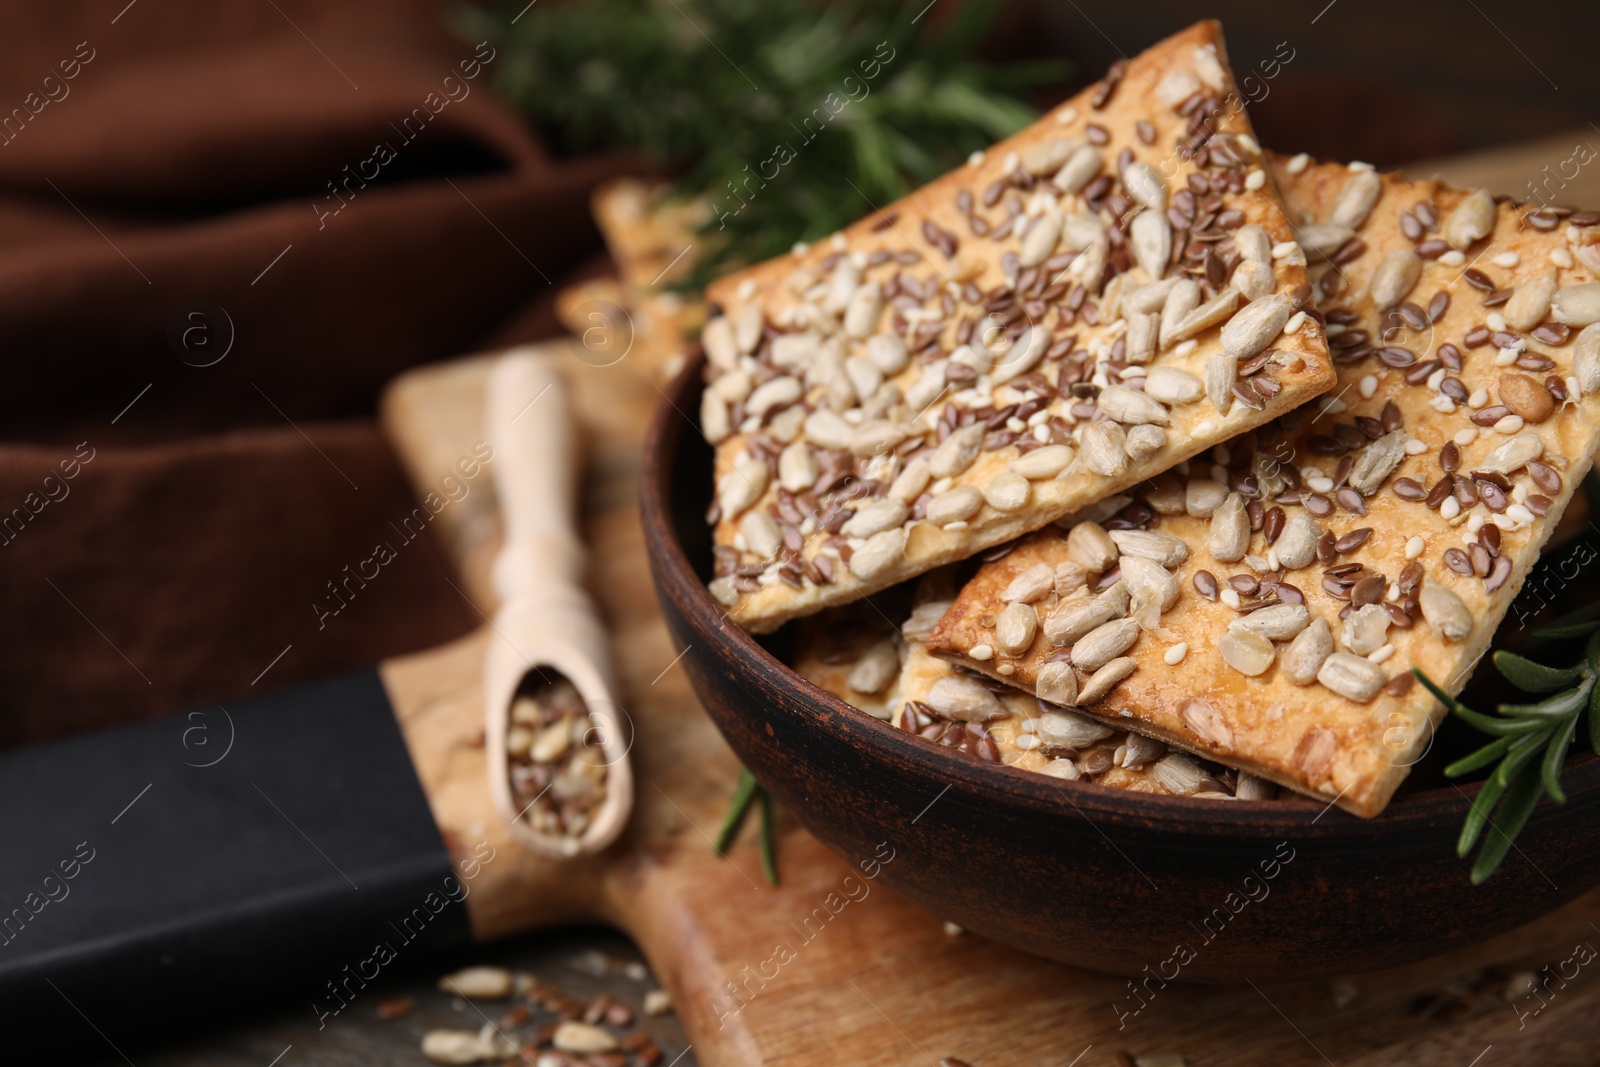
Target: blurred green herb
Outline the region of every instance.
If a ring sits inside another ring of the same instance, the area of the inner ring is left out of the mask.
[[[753,801],[759,800],[761,807],[760,830],[760,852],[764,876],[771,886],[779,884],[775,856],[774,807],[771,797],[748,770],[742,769],[731,798],[728,812],[713,844],[714,850],[720,855],[724,855],[739,831]]]
[[[488,40],[499,52],[493,68],[499,88],[559,151],[635,150],[650,164],[677,173],[676,192],[711,204],[694,285],[738,263],[759,261],[829,233],[950,169],[972,152],[1022,128],[1036,113],[1014,95],[1025,87],[1061,80],[1068,68],[1055,61],[992,63],[972,58],[1005,5],[966,1],[939,29],[912,25],[910,9],[872,0],[588,0],[535,8],[512,21],[526,0],[510,0],[493,11],[473,6],[460,12],[460,28],[472,41]]]
[[[1493,662],[1502,675],[1524,693],[1544,698],[1530,703],[1500,705],[1495,716],[1476,712],[1448,695],[1416,667],[1413,673],[1454,715],[1494,740],[1444,768],[1446,777],[1459,777],[1495,764],[1473,802],[1458,841],[1458,854],[1465,858],[1482,840],[1470,873],[1473,884],[1481,884],[1498,868],[1541,797],[1547,793],[1556,804],[1566,803],[1560,780],[1563,764],[1581,718],[1587,713],[1589,744],[1600,753],[1600,604],[1596,602],[1531,633],[1523,649],[1531,652],[1559,642],[1587,638],[1584,654],[1574,666],[1557,669],[1505,650],[1494,652]]]

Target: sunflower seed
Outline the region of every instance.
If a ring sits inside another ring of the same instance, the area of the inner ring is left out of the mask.
[[[827,408],[820,407],[806,417],[802,428],[806,437],[811,441],[827,449],[840,450],[848,449],[852,440],[854,427],[835,412]]]
[[[1331,629],[1326,619],[1320,617],[1314,620],[1293,639],[1283,652],[1283,666],[1291,681],[1298,686],[1310,685],[1317,677],[1317,673],[1334,647]]]
[[[1315,519],[1303,509],[1295,509],[1289,516],[1275,546],[1279,563],[1285,570],[1292,570],[1308,565],[1316,556],[1316,545],[1323,532]]]
[[[1253,301],[1267,297],[1273,292],[1275,284],[1273,270],[1269,262],[1245,259],[1239,263],[1230,279],[1230,285],[1237,290],[1248,300]]]
[[[1129,733],[1126,742],[1126,752],[1121,764],[1124,768],[1135,769],[1155,761],[1165,755],[1168,749],[1164,742],[1138,734]]]
[[[996,641],[1004,651],[1013,655],[1023,652],[1033,643],[1038,627],[1037,611],[1027,603],[1013,602],[1000,613],[995,622]]]
[[[1156,783],[1169,793],[1180,796],[1192,795],[1199,791],[1206,774],[1200,764],[1186,754],[1172,752],[1151,766],[1150,775]]]
[[[1229,490],[1224,484],[1211,479],[1193,479],[1187,483],[1185,489],[1184,506],[1187,514],[1194,517],[1209,517],[1221,506],[1228,496]]]
[[[1062,216],[1056,212],[1050,212],[1038,217],[1024,235],[1019,253],[1019,264],[1024,267],[1031,267],[1042,263],[1054,253],[1062,232]]]
[[[777,555],[782,546],[782,534],[775,520],[764,511],[753,510],[746,513],[740,521],[739,529],[744,538],[747,548],[763,561],[770,560]]]
[[[1118,530],[1108,533],[1122,557],[1135,556],[1154,561],[1169,569],[1179,566],[1189,555],[1189,546],[1183,539],[1157,531],[1143,530]]]
[[[710,443],[717,444],[732,435],[733,429],[727,404],[723,399],[708,388],[702,395],[700,409],[700,423],[703,434]]]
[[[870,538],[883,531],[900,526],[905,522],[908,512],[907,505],[898,500],[890,498],[865,503],[855,511],[850,519],[845,522],[841,530],[846,537],[861,538]]]
[[[1045,479],[1054,477],[1067,467],[1073,457],[1070,448],[1064,445],[1049,445],[1033,450],[1008,462],[1008,469],[1029,479]]]
[[[1424,618],[1449,641],[1458,642],[1464,640],[1471,633],[1473,622],[1471,613],[1458,595],[1443,585],[1429,581],[1420,592],[1420,605]]]
[[[1030,603],[1040,598],[1053,589],[1055,578],[1055,570],[1047,563],[1037,563],[1015,577],[1002,593],[1000,598],[1004,602],[1015,602]]]
[[[1080,191],[1100,169],[1103,163],[1103,157],[1097,148],[1086,144],[1076,149],[1066,160],[1051,180],[1052,184],[1064,192],[1071,194]]]
[[[1278,794],[1278,787],[1272,781],[1244,772],[1240,772],[1234,795],[1240,800],[1253,801],[1266,801],[1274,799]]]
[[[1199,379],[1187,371],[1174,366],[1160,365],[1151,368],[1144,381],[1144,392],[1148,397],[1165,404],[1188,403],[1198,399],[1205,391]]]
[[[1517,331],[1527,331],[1544,321],[1552,306],[1552,300],[1557,290],[1556,274],[1552,271],[1519,283],[1510,299],[1502,306],[1500,312],[1508,328]]]
[[[981,450],[985,427],[981,421],[954,431],[935,449],[929,460],[929,468],[935,478],[953,477],[965,471],[975,461]]]
[[[805,442],[797,440],[784,448],[779,457],[779,484],[790,492],[797,493],[810,488],[816,481],[819,471],[819,467],[814,453]]]
[[[1171,340],[1175,344],[1181,342],[1227,320],[1233,314],[1239,303],[1240,293],[1231,287],[1225,289],[1214,298],[1189,312],[1175,328]],[[1281,326],[1272,336],[1281,331]]]
[[[1137,661],[1131,657],[1120,657],[1110,661],[1093,673],[1085,683],[1078,696],[1078,703],[1082,705],[1093,704],[1105,698],[1113,688],[1132,674],[1137,667]]]
[[[1224,352],[1239,359],[1246,359],[1265,349],[1282,331],[1293,311],[1292,304],[1287,296],[1271,295],[1251,302],[1239,311],[1223,326],[1220,337]]]
[[[1045,327],[1036,325],[1031,327],[1018,337],[1003,356],[990,369],[990,380],[996,385],[1002,384],[1030,371],[1044,356],[1050,344],[1051,336]]]
[[[862,654],[847,676],[846,683],[849,688],[858,693],[871,694],[881,692],[900,671],[899,649],[897,641],[891,637],[875,643]]]
[[[1143,621],[1142,610],[1147,606],[1152,607],[1157,615],[1171,608],[1178,598],[1181,588],[1177,577],[1155,560],[1136,556],[1124,555],[1120,561],[1120,575],[1130,594],[1130,610]]]
[[[1181,719],[1195,737],[1209,746],[1224,750],[1231,749],[1234,742],[1234,733],[1221,711],[1209,702],[1199,698],[1189,698],[1180,707],[1179,714]]]
[[[1155,313],[1135,313],[1128,316],[1128,324],[1126,333],[1125,358],[1131,364],[1140,365],[1147,364],[1154,356],[1159,339],[1160,315]]]
[[[1295,230],[1297,243],[1306,251],[1323,259],[1331,259],[1335,253],[1355,236],[1354,230],[1348,227],[1329,224],[1310,223]]]
[[[1368,603],[1352,612],[1341,624],[1340,643],[1346,650],[1360,656],[1366,656],[1380,648],[1386,643],[1390,620],[1387,610],[1379,603]]]
[[[439,979],[437,985],[441,991],[452,992],[466,999],[503,999],[511,995],[513,983],[512,974],[504,968],[488,966],[470,966]]]
[[[1443,229],[1443,238],[1453,248],[1463,250],[1492,231],[1495,222],[1496,206],[1492,196],[1486,189],[1477,189],[1464,198],[1445,221]]]
[[[1183,278],[1169,277],[1164,279],[1147,283],[1125,294],[1122,302],[1124,311],[1129,315],[1155,313],[1160,314],[1170,294]]]
[[[1128,465],[1125,431],[1118,422],[1090,422],[1083,425],[1079,442],[1081,459],[1092,472],[1107,477],[1115,477],[1124,473]]]
[[[1079,686],[1076,674],[1070,664],[1060,661],[1051,661],[1042,665],[1038,672],[1035,685],[1037,695],[1041,700],[1060,705],[1072,705],[1077,702]],[[1052,743],[1044,732],[1044,725],[1041,721],[1040,728],[1036,731],[1047,744]],[[1065,744],[1060,747],[1078,748],[1082,746],[1074,744]],[[1106,728],[1106,735],[1112,732]]]
[[[906,541],[906,531],[904,527],[897,527],[877,533],[869,538],[862,547],[854,551],[850,558],[849,569],[854,576],[864,581],[871,581],[887,573],[904,557]]]
[[[964,722],[985,722],[1004,717],[1007,713],[1002,703],[987,686],[975,678],[961,673],[939,679],[928,691],[925,702],[938,713],[951,719]]]
[[[1121,173],[1124,186],[1129,195],[1153,213],[1164,213],[1166,208],[1166,185],[1149,164],[1141,161],[1136,161],[1129,164]]]
[[[1573,370],[1582,394],[1588,395],[1600,389],[1600,322],[1586,327],[1578,333],[1573,352]]]
[[[1171,224],[1162,210],[1146,210],[1135,216],[1129,225],[1129,237],[1136,261],[1152,280],[1159,280],[1165,272],[1171,255],[1173,237]]]
[[[1274,641],[1288,640],[1301,632],[1310,622],[1309,610],[1303,605],[1283,603],[1261,608],[1233,620],[1228,625],[1228,632],[1240,633],[1249,632]]]
[[[1007,512],[1015,511],[1026,505],[1031,489],[1029,481],[1023,475],[1010,471],[1002,471],[993,476],[983,490],[983,497],[996,511]]]
[[[1143,392],[1119,385],[1108,385],[1099,392],[1097,402],[1102,411],[1115,421],[1129,426],[1148,423],[1166,425],[1170,422],[1170,415],[1165,406],[1156,399]]]
[[[902,471],[897,475],[887,491],[887,495],[908,505],[919,497],[932,480],[932,474],[928,460],[921,455],[910,461]],[[785,487],[797,492],[798,490],[785,483]],[[815,480],[815,473],[810,482],[806,483],[808,487]],[[782,466],[782,457],[780,457],[780,470]]]
[[[1066,541],[1066,551],[1069,559],[1079,564],[1092,574],[1102,573],[1116,561],[1119,555],[1119,549],[1109,533],[1096,522],[1086,521],[1074,525],[1069,532]]]
[[[1234,398],[1234,387],[1238,381],[1238,356],[1217,352],[1208,356],[1205,366],[1205,391],[1208,398],[1219,414],[1226,415]]]
[[[1323,662],[1317,673],[1317,681],[1333,692],[1350,700],[1360,703],[1372,700],[1387,679],[1384,672],[1378,665],[1363,657],[1347,652],[1331,652]]]
[[[1072,646],[1072,662],[1075,667],[1088,672],[1093,672],[1128,649],[1138,639],[1140,628],[1138,621],[1129,617],[1106,622],[1076,640]]]
[[[1565,286],[1556,291],[1552,299],[1550,311],[1552,317],[1556,322],[1570,326],[1586,327],[1600,322],[1600,281]]]
[[[1477,470],[1509,475],[1522,468],[1529,462],[1539,459],[1543,455],[1544,447],[1536,430],[1524,430],[1493,448],[1477,466]]]
[[[1242,226],[1234,232],[1234,242],[1239,255],[1246,261],[1261,263],[1270,265],[1272,245],[1270,237],[1260,225],[1252,223]]]
[[[758,501],[765,491],[768,481],[768,468],[764,459],[746,453],[736,458],[732,469],[719,481],[717,495],[721,512],[725,519],[734,519]]]
[[[1381,192],[1381,180],[1374,171],[1361,170],[1352,173],[1346,181],[1329,213],[1328,223],[1358,230],[1369,216]]]
[[[886,375],[892,376],[903,370],[908,361],[908,352],[903,339],[896,333],[880,333],[869,338],[866,345],[866,356]]]
[[[1176,283],[1167,294],[1162,307],[1159,334],[1159,346],[1163,349],[1169,348],[1180,340],[1177,336],[1179,328],[1187,317],[1199,307],[1201,291],[1197,282],[1189,278],[1183,278]]]
[[[1105,594],[1096,597],[1058,606],[1043,622],[1044,633],[1054,647],[1068,646],[1096,628],[1121,617],[1127,610],[1127,588],[1119,582],[1121,598],[1109,597]]]
[[[1067,748],[1081,750],[1112,735],[1115,731],[1110,727],[1088,716],[1069,711],[1045,710],[1038,717],[1035,732],[1044,744],[1053,748]]]
[[[1168,431],[1161,426],[1149,424],[1131,426],[1126,433],[1125,447],[1131,460],[1138,464],[1149,459],[1164,449],[1168,441]]]
[[[1358,453],[1348,476],[1347,484],[1355,489],[1363,496],[1370,497],[1380,489],[1386,480],[1406,457],[1405,444],[1411,437],[1404,429],[1392,431],[1371,442]]]
[[[1422,259],[1410,248],[1400,248],[1391,251],[1382,259],[1373,274],[1370,289],[1375,306],[1382,312],[1401,303],[1414,287],[1420,277],[1422,266]]]
[[[1086,143],[1080,138],[1048,138],[1033,145],[1023,154],[1022,163],[1027,172],[1037,177],[1041,177],[1059,170],[1069,157]]]
[[[939,526],[969,519],[981,508],[984,501],[983,494],[973,486],[957,486],[937,495],[927,503],[924,514],[928,522]]]
[[[439,1064],[465,1065],[504,1060],[517,1054],[517,1046],[501,1035],[491,1033],[487,1038],[478,1032],[467,1030],[434,1029],[424,1034],[420,1047],[423,1056],[431,1062]]]
[[[701,342],[709,361],[715,369],[722,371],[731,371],[736,365],[739,353],[732,321],[725,315],[708,321],[702,330]]]
[[[1239,493],[1230,493],[1221,505],[1211,515],[1208,536],[1208,548],[1213,558],[1220,562],[1233,562],[1243,558],[1250,543],[1251,530],[1244,499]]]
[[[1229,631],[1223,634],[1218,641],[1218,650],[1225,663],[1247,676],[1258,676],[1271,668],[1276,653],[1273,643],[1261,634],[1248,631],[1236,631],[1230,626]]]

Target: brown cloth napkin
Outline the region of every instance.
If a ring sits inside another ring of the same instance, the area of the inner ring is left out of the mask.
[[[371,416],[384,381],[414,364],[554,332],[553,285],[597,246],[586,203],[593,185],[621,169],[617,159],[551,160],[491,87],[499,55],[449,32],[450,4],[424,0],[272,0],[241,5],[179,0],[87,0],[33,6],[5,17],[0,39],[0,488],[0,567],[6,595],[0,618],[0,745],[34,741],[306,681],[452,638],[478,622],[430,537],[407,542],[335,617],[318,614],[348,567],[361,567],[415,503]]]

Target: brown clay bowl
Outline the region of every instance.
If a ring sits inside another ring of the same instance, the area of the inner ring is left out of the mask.
[[[1402,793],[1379,818],[1363,820],[1302,797],[1255,803],[1203,801],[1135,793],[988,764],[912,737],[857,711],[794,673],[774,653],[774,640],[754,638],[730,622],[704,586],[710,571],[709,534],[703,518],[711,494],[710,449],[682,412],[698,412],[701,375],[697,360],[669,387],[645,442],[642,510],[647,549],[664,615],[699,699],[739,758],[809,831],[850,864],[891,855],[879,878],[924,907],[972,932],[1064,963],[1118,974],[1207,981],[1352,973],[1408,963],[1487,938],[1554,908],[1600,882],[1600,759],[1574,758],[1566,773],[1568,804],[1540,803],[1498,874],[1475,888],[1453,846],[1476,786],[1435,783]]]

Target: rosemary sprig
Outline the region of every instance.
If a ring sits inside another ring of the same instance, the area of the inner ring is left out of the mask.
[[[1531,651],[1562,641],[1587,637],[1584,654],[1574,667],[1554,668],[1505,650],[1494,652],[1493,661],[1500,674],[1525,693],[1544,698],[1531,703],[1501,704],[1493,716],[1474,711],[1444,692],[1418,668],[1412,668],[1416,678],[1458,718],[1493,739],[1474,752],[1446,766],[1444,774],[1454,779],[1496,764],[1481,787],[1464,822],[1456,850],[1463,857],[1479,847],[1471,871],[1472,884],[1481,884],[1498,868],[1541,797],[1547,793],[1557,805],[1567,800],[1559,778],[1581,717],[1587,712],[1589,744],[1600,753],[1600,612],[1600,602],[1563,617],[1529,635],[1524,649]]]
[[[690,287],[739,263],[759,261],[786,251],[797,241],[818,239],[894,200],[1031,121],[1035,112],[1012,94],[1027,87],[1062,80],[1068,68],[1057,61],[990,63],[972,58],[1005,5],[966,1],[935,30],[936,17],[913,26],[914,7],[877,0],[673,0],[593,0],[539,7],[515,19],[526,0],[489,0],[494,8],[467,7],[456,20],[467,40],[492,42],[498,53],[492,69],[499,90],[526,114],[556,151],[630,150],[677,177],[677,193],[703,199],[710,209]]]
[[[748,770],[742,768],[724,821],[713,843],[714,850],[720,855],[725,855],[743,823],[753,802],[759,800],[761,808],[760,829],[760,853],[764,876],[770,885],[778,885],[778,877],[775,856],[774,803],[771,797]]]

